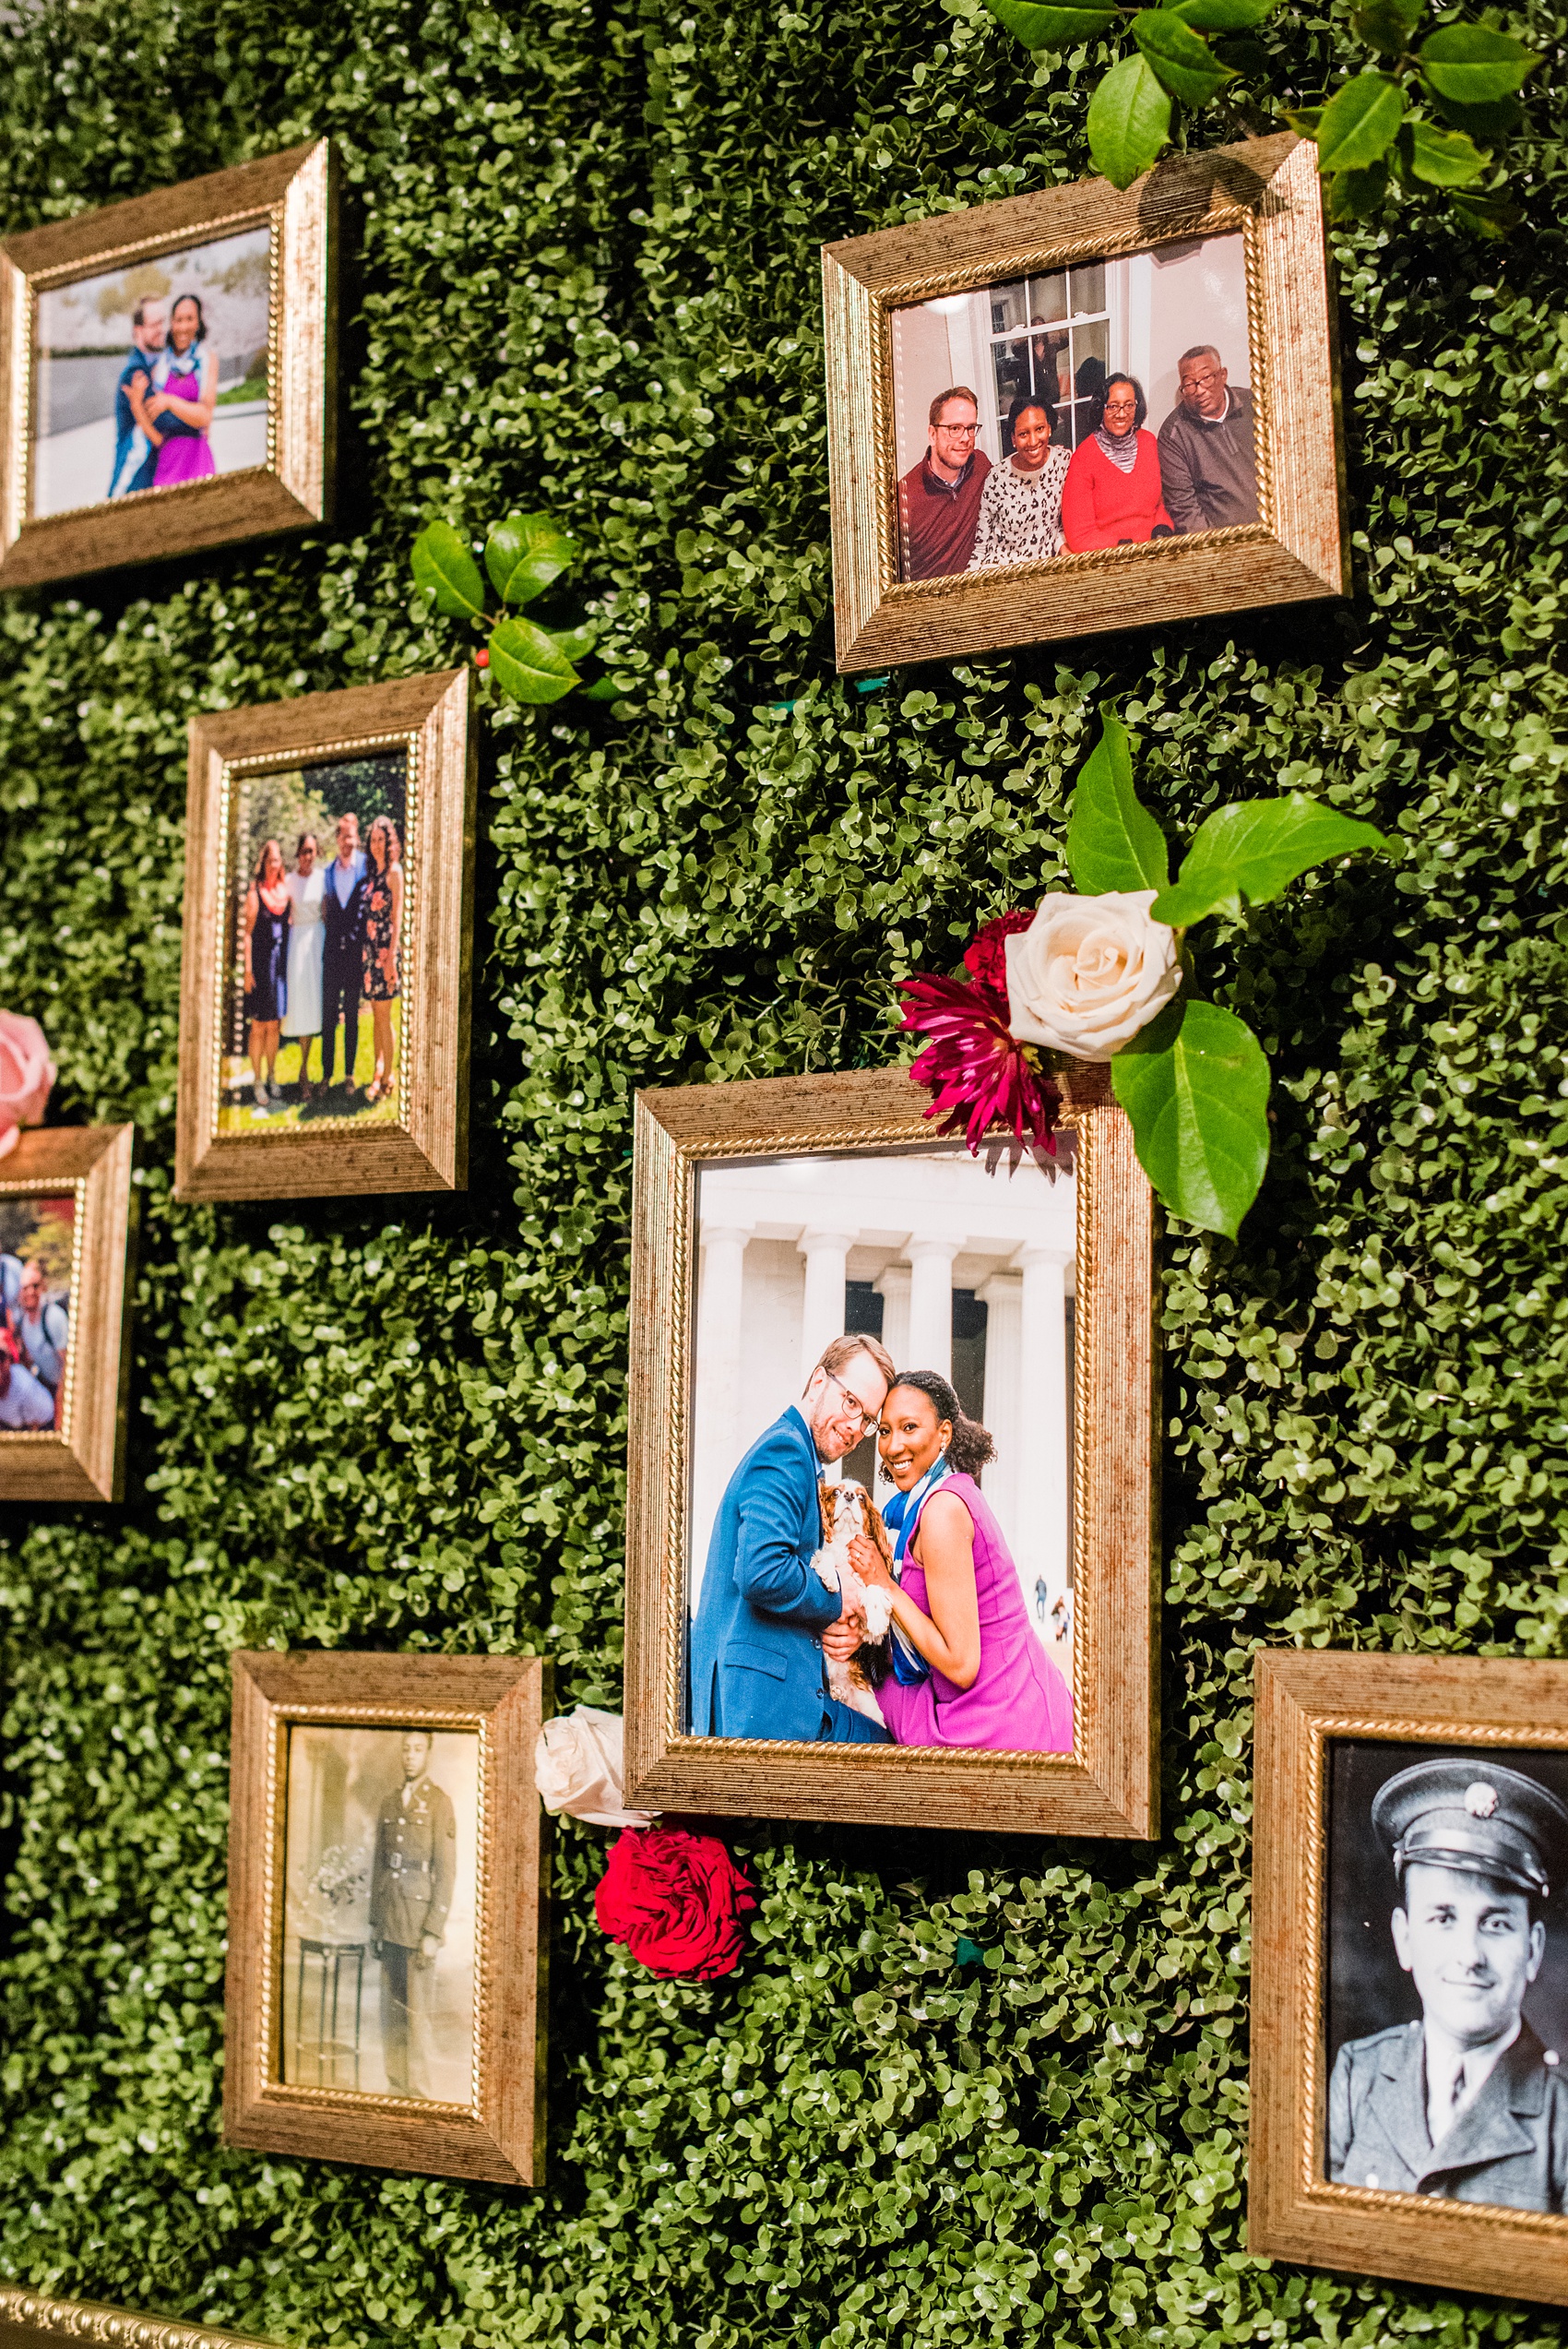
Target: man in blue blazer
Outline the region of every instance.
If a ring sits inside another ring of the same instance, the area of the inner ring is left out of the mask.
[[[800,1402],[790,1406],[754,1444],[728,1484],[716,1520],[691,1636],[691,1728],[698,1735],[818,1742],[891,1742],[887,1731],[828,1695],[822,1632],[842,1616],[842,1597],[821,1583],[810,1562],[821,1544],[818,1484],[821,1465],[841,1460],[877,1422],[894,1374],[893,1362],[874,1339],[847,1334],[834,1340],[814,1369]]]

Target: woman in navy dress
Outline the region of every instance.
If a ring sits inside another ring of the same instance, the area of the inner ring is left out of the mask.
[[[291,906],[279,841],[271,838],[266,841],[245,899],[243,920],[244,963],[244,1015],[249,1023],[249,1055],[253,1069],[255,1103],[263,1112],[282,1102],[282,1090],[274,1080],[280,1041],[280,1026],[287,1006],[286,967]]]

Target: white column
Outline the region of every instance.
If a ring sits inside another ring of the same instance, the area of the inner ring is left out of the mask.
[[[908,1264],[897,1263],[888,1265],[873,1286],[884,1301],[884,1318],[881,1342],[897,1368],[910,1367],[909,1356],[911,1273]]]
[[[1017,1271],[1002,1271],[990,1276],[976,1292],[988,1307],[985,1339],[985,1372],[981,1417],[993,1437],[997,1455],[983,1472],[983,1489],[1023,1577],[1028,1545],[1017,1506],[1019,1466],[1023,1444],[1019,1410],[1023,1279]],[[1026,1593],[1032,1594],[1032,1571],[1026,1580]]]
[[[1066,1249],[1031,1246],[1020,1252],[1022,1318],[1018,1398],[1021,1434],[1018,1500],[1019,1521],[1034,1531],[1035,1572],[1044,1574],[1052,1602],[1073,1580],[1068,1535],[1069,1408],[1066,1376],[1065,1316],[1065,1274],[1074,1258]]]
[[[959,1248],[956,1240],[916,1235],[910,1238],[906,1250],[911,1268],[909,1311],[909,1358],[900,1367],[938,1372],[944,1379],[951,1377],[952,1303],[951,1267]]]
[[[796,1244],[806,1262],[802,1329],[801,1374],[802,1387],[832,1339],[844,1333],[847,1260],[854,1237],[840,1232],[807,1227]]]
[[[744,1258],[751,1227],[699,1222],[700,1258],[695,1363],[689,1565],[691,1605],[695,1610],[713,1524],[722,1495],[740,1457],[741,1392]]]

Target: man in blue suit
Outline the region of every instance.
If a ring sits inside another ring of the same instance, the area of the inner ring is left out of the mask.
[[[834,1339],[813,1373],[800,1402],[790,1407],[754,1443],[729,1482],[716,1520],[691,1636],[691,1727],[695,1735],[830,1742],[891,1742],[885,1729],[829,1696],[822,1643],[825,1629],[841,1618],[842,1597],[821,1583],[810,1562],[821,1544],[818,1481],[822,1465],[841,1460],[876,1423],[894,1375],[893,1362],[874,1339],[852,1334]]]

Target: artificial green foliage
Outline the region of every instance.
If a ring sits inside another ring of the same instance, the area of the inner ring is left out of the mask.
[[[552,703],[584,682],[574,662],[590,651],[598,630],[590,620],[554,631],[510,613],[495,616],[485,610],[485,584],[469,544],[452,523],[440,519],[427,523],[413,540],[410,561],[414,582],[430,599],[437,613],[471,620],[489,631],[480,662],[509,698],[527,707]],[[536,601],[576,559],[581,549],[546,513],[514,514],[492,525],[484,544],[485,569],[503,605],[521,606]],[[612,698],[615,690],[601,680],[588,690],[589,698]]]
[[[1253,1031],[1233,1013],[1184,991],[1118,1052],[1110,1065],[1113,1090],[1133,1127],[1138,1159],[1161,1200],[1186,1222],[1233,1240],[1264,1180],[1269,1155],[1267,1112],[1270,1084],[1268,1061]]]
[[[340,140],[348,200],[342,508],[336,528],[0,603],[0,1000],[44,1019],[62,1067],[55,1115],[137,1119],[144,1208],[125,1508],[9,1509],[0,1531],[6,1711],[0,2267],[47,2289],[203,2318],[320,2349],[1533,2349],[1562,2340],[1562,2314],[1253,2260],[1244,2241],[1252,1656],[1260,1642],[1555,1655],[1568,1651],[1568,1320],[1560,1258],[1568,1197],[1568,702],[1561,665],[1568,517],[1560,18],[1538,0],[1505,23],[1550,61],[1530,85],[1533,233],[1488,247],[1434,207],[1336,231],[1355,599],[1157,628],[909,672],[862,697],[832,674],[818,244],[1084,175],[1087,101],[1114,49],[1034,65],[978,4],[747,10],[231,0],[58,0],[0,23],[0,213],[19,229],[329,130]],[[1275,1142],[1265,1194],[1236,1244],[1174,1226],[1165,1244],[1163,1832],[1153,1846],[758,1823],[735,1835],[764,1899],[741,1970],[717,1985],[656,1984],[603,1944],[590,1918],[603,1833],[560,1831],[552,1913],[551,2183],[540,2196],[223,2149],[220,2133],[229,1650],[243,1643],[547,1651],[562,1700],[618,1705],[632,1089],[893,1060],[896,978],[956,962],[979,920],[1064,886],[1067,802],[1110,705],[1131,734],[1140,792],[1174,841],[1226,804],[1299,792],[1398,837],[1402,854],[1324,866],[1205,946],[1203,989],[1269,1046]],[[409,544],[439,514],[475,548],[513,510],[558,519],[617,699],[487,710],[481,770],[472,1184],[467,1196],[182,1209],[170,1201],[187,720],[195,712],[439,668],[467,656],[471,625],[410,594]],[[1288,89],[1327,90],[1362,60],[1336,15],[1279,8],[1255,34]]]

